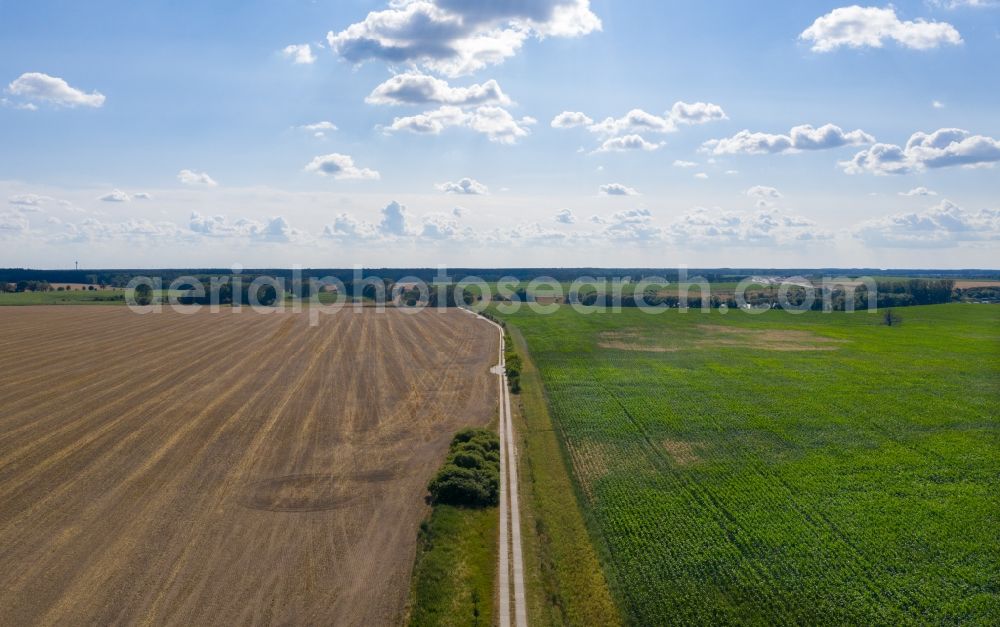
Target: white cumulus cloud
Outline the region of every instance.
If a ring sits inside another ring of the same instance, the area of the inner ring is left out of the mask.
[[[460,213],[454,211],[449,214],[438,212],[426,214],[417,221],[405,206],[393,200],[379,211],[380,219],[375,223],[357,219],[349,213],[341,213],[336,216],[333,223],[326,226],[323,232],[323,237],[345,241],[372,241],[389,242],[405,238],[421,239],[433,241],[450,240],[462,240],[472,238],[475,234],[468,229],[462,228],[458,220]]]
[[[680,125],[693,125],[728,119],[723,109],[718,105],[703,102],[687,103],[677,101],[670,110],[661,116],[637,108],[631,110],[620,118],[609,117],[600,122],[589,124],[588,129],[594,133],[606,136],[615,136],[627,133],[674,133]]]
[[[716,245],[771,246],[831,239],[833,235],[820,228],[812,221],[803,217],[785,214],[775,209],[763,209],[751,212],[737,212],[714,209],[697,208],[683,214],[666,228],[670,238],[679,245],[703,246]]]
[[[354,179],[363,180],[380,179],[379,172],[366,168],[360,168],[354,164],[353,157],[335,152],[330,154],[317,156],[305,167],[306,171],[315,173],[321,176],[329,176],[339,180]]]
[[[88,93],[69,85],[64,79],[37,72],[31,72],[23,74],[8,85],[5,91],[25,105],[21,108],[35,108],[35,103],[46,103],[63,107],[75,107],[79,106],[97,108],[103,106],[106,99],[104,95],[96,91]]]
[[[194,233],[203,237],[220,238],[242,238],[265,242],[283,243],[303,241],[310,238],[300,229],[293,228],[283,216],[275,216],[263,222],[251,219],[241,218],[231,222],[224,215],[207,216],[195,211],[190,216],[188,227]]]
[[[490,141],[503,144],[513,144],[530,134],[528,127],[536,122],[533,118],[527,117],[516,119],[504,108],[493,106],[483,106],[467,111],[455,106],[443,106],[441,108],[416,115],[395,118],[390,126],[385,128],[386,132],[408,131],[413,133],[437,135],[449,128],[465,128],[486,135]]]
[[[178,173],[177,177],[180,182],[186,185],[214,187],[219,184],[205,172],[199,172],[188,169],[183,169]]]
[[[375,88],[366,99],[367,103],[382,105],[452,105],[456,106],[501,105],[511,105],[511,99],[504,93],[497,82],[491,79],[482,84],[476,84],[466,87],[452,87],[444,80],[415,71],[395,75]]]
[[[853,236],[872,246],[889,247],[939,247],[954,246],[964,242],[1000,242],[1000,210],[983,209],[977,212],[968,211],[947,200],[943,200],[938,204],[922,212],[901,213],[863,222],[853,229]]]
[[[573,37],[585,35],[601,28],[601,22],[590,9],[588,0],[527,0],[487,2],[476,0],[392,0],[388,9],[370,12],[365,19],[338,32],[328,32],[327,40],[332,50],[342,58],[354,64],[376,59],[391,64],[416,64],[450,76],[470,74],[486,66],[501,63],[518,52],[529,37]]]
[[[764,199],[774,199],[781,198],[782,194],[777,189],[773,187],[757,185],[758,186],[753,186],[746,190],[745,194],[750,197]]]
[[[904,47],[921,50],[936,48],[942,45],[957,45],[963,43],[962,37],[954,26],[945,22],[937,22],[918,19],[911,21],[900,20],[894,8],[863,7],[855,6],[838,8],[816,19],[813,24],[800,34],[800,39],[812,42],[812,50],[818,52],[828,52],[841,47],[859,48],[866,47],[880,48],[888,41],[894,41]]]
[[[312,133],[317,138],[326,138],[326,133],[330,132],[337,131],[338,127],[332,122],[324,120],[315,123],[303,125],[298,127],[301,130]]]
[[[990,167],[1000,160],[1000,141],[991,137],[972,134],[965,130],[953,128],[943,128],[931,133],[917,132],[911,136],[905,147],[892,144],[876,144],[856,154],[851,160],[839,163],[848,174],[870,172],[878,175],[893,174],[904,174],[916,171],[958,166],[973,167]]]
[[[716,121],[727,120],[728,118],[723,109],[718,105],[703,102],[687,103],[679,101],[672,106],[669,117],[675,124],[703,124],[709,122]]]
[[[382,209],[382,218],[378,226],[379,231],[383,234],[389,236],[403,236],[411,234],[409,223],[409,215],[406,207],[395,201],[391,201],[386,207]]]
[[[647,242],[662,239],[664,234],[663,229],[654,224],[652,212],[648,209],[642,208],[616,212],[611,217],[600,222],[605,227],[599,236],[615,241],[624,241]]]
[[[467,177],[455,182],[447,182],[436,184],[435,187],[440,191],[451,194],[468,195],[486,195],[490,192],[487,186],[473,179]]]
[[[636,150],[654,151],[660,148],[662,144],[653,143],[648,141],[641,136],[636,134],[633,134],[620,137],[615,137],[605,140],[595,152],[620,152]]]
[[[920,186],[905,192],[899,192],[900,196],[912,197],[917,196],[936,196],[937,193],[923,186]]]
[[[565,129],[592,125],[594,121],[582,112],[577,112],[565,111],[552,118],[551,127],[556,128]]]
[[[626,133],[648,132],[653,133],[669,133],[676,130],[676,123],[668,116],[658,116],[640,109],[633,109],[620,118],[609,117],[600,122],[590,125],[589,130],[595,133],[608,136],[614,136]]]
[[[286,46],[282,51],[284,57],[292,60],[296,64],[312,64],[318,59],[313,52],[310,44],[294,44]]]
[[[110,240],[123,241],[153,245],[174,243],[194,239],[192,233],[169,221],[153,221],[145,219],[133,218],[120,222],[104,222],[96,218],[88,218],[79,223],[67,223],[62,225],[64,230],[51,238],[52,243],[85,243]]]
[[[110,192],[99,197],[98,200],[106,202],[130,202],[132,198],[125,192],[119,189],[115,189]]]
[[[567,209],[562,209],[556,213],[554,218],[556,222],[564,224],[574,224],[577,220],[575,216],[571,210]]]
[[[330,238],[353,240],[366,240],[375,239],[377,235],[375,227],[369,223],[357,220],[348,213],[342,213],[335,216],[334,222],[324,228],[324,236]]]
[[[869,144],[875,141],[874,137],[861,130],[845,131],[838,126],[831,124],[826,124],[817,128],[810,125],[802,125],[794,127],[787,134],[773,134],[743,130],[728,138],[709,140],[703,144],[703,150],[717,155],[730,154],[773,154],[798,151],[831,149],[843,146]]]
[[[419,235],[422,238],[429,240],[459,240],[469,238],[472,234],[468,230],[462,229],[458,221],[453,218],[441,213],[433,213],[423,216],[421,219],[422,226]]]
[[[583,112],[564,111],[555,117],[551,123],[552,128],[563,129],[583,127],[601,138],[602,142],[595,152],[623,151],[640,149],[645,150],[655,150],[663,145],[647,141],[644,136],[652,134],[666,134],[675,132],[682,126],[699,124],[728,119],[726,114],[720,105],[703,102],[686,103],[678,100],[668,111],[660,116],[635,107],[619,118],[607,117],[603,121],[595,122]],[[582,146],[577,152],[586,152]]]
[[[55,200],[50,197],[40,195],[31,193],[26,194],[17,194],[8,197],[8,203],[24,207],[37,207],[52,201]]]
[[[632,196],[639,195],[639,192],[633,188],[617,183],[612,183],[599,186],[599,190],[600,194],[611,196]]]

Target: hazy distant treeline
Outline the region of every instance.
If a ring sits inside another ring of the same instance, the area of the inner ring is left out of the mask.
[[[800,286],[792,286],[783,293],[776,288],[750,290],[744,295],[743,304],[753,307],[778,307],[805,308],[819,311],[829,306],[830,310],[841,311],[850,308],[863,309],[869,307],[869,295],[867,286],[859,285],[851,294],[842,287],[834,288],[826,298],[820,289],[809,290]],[[912,279],[904,281],[877,281],[875,305],[879,308],[900,307],[918,305],[941,304],[956,301],[962,292],[954,289],[955,281],[948,279]],[[704,298],[696,293],[681,299],[672,295],[659,295],[652,290],[640,296],[626,296],[621,299],[622,307],[652,306],[700,308],[705,304],[713,308],[725,307],[734,308],[741,305],[733,295],[711,295]],[[583,305],[604,304],[604,299],[598,294],[589,294],[581,299]]]
[[[947,278],[886,278],[876,281],[876,299],[869,299],[868,289],[863,283],[855,288],[839,286],[826,294],[820,286],[812,289],[800,284],[753,286],[736,297],[731,288],[733,276],[708,273],[699,275],[709,280],[709,291],[703,296],[697,286],[682,297],[653,286],[642,293],[626,290],[615,296],[590,288],[585,292],[537,297],[543,301],[605,307],[721,308],[754,307],[839,310],[867,308],[870,304],[882,308],[937,304],[955,301],[995,301],[1000,299],[1000,291],[995,287],[956,289],[954,280]],[[312,272],[266,274],[255,270],[238,273],[200,274],[187,270],[187,274],[172,276],[176,271],[150,277],[163,288],[171,287],[181,304],[274,304],[288,297],[307,299],[324,291],[336,296],[413,306],[419,304],[437,307],[441,298],[446,298],[445,306],[470,305],[482,299],[478,289],[456,288],[454,281],[467,275],[449,271],[451,283],[443,292],[434,283],[435,275],[426,280],[401,269],[393,273],[402,275],[402,281],[382,276],[376,271],[364,271],[360,280],[354,270],[314,277]],[[124,287],[131,279],[131,275],[121,272],[116,274],[89,273],[82,282],[92,286]],[[0,279],[0,291],[49,291],[53,286],[45,279],[21,279],[13,283]],[[502,302],[532,302],[536,296],[521,284],[503,296],[493,293],[491,300]],[[540,268],[558,282],[560,272]],[[525,282],[538,276],[526,271],[517,271],[528,275],[518,280]],[[714,285],[728,282],[721,290]],[[634,275],[632,281],[641,280],[641,275]]]
[[[751,276],[802,276],[806,277],[843,276],[899,277],[914,276],[931,279],[999,279],[1000,273],[996,270],[971,269],[959,270],[912,269],[887,270],[864,268],[777,269],[771,268],[691,268],[686,270],[688,278],[701,277],[710,282],[733,282]],[[103,284],[116,287],[124,287],[133,277],[144,276],[157,277],[168,283],[180,277],[191,276],[198,278],[233,275],[231,269],[121,269],[45,270],[18,268],[0,269],[0,282],[16,283],[20,281],[47,281],[51,283],[68,283]],[[454,280],[474,276],[492,283],[508,276],[525,282],[540,277],[549,277],[561,282],[571,282],[581,277],[630,277],[634,282],[649,277],[662,277],[675,283],[680,280],[680,270],[664,268],[447,268],[447,274]],[[290,269],[248,269],[241,271],[242,276],[270,276],[287,279],[333,277],[347,284],[355,279],[355,269],[304,269],[296,272]],[[364,277],[374,276],[394,282],[407,279],[431,282],[438,274],[438,268],[365,268],[361,270]]]

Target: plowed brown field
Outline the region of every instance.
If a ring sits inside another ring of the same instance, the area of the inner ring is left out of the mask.
[[[488,368],[495,362],[499,342],[495,328],[461,312],[343,311],[310,328],[305,314],[220,313],[136,315],[125,308],[0,307],[0,624],[387,624],[399,621],[404,610],[426,483],[442,460],[453,432],[464,426],[484,426],[496,413],[498,387]]]

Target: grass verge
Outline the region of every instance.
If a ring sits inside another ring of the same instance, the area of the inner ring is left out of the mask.
[[[436,504],[429,518],[421,526],[411,588],[409,624],[417,626],[484,625],[493,625],[494,587],[499,515],[496,507],[477,509]]]
[[[621,615],[614,602],[577,500],[578,494],[567,467],[563,450],[554,430],[540,376],[528,352],[526,342],[517,328],[507,325],[516,349],[521,356],[521,393],[511,398],[518,437],[523,549],[525,558],[525,581],[530,623],[546,625],[613,625],[622,623]]]
[[[0,306],[64,305],[125,305],[124,292],[119,290],[102,290],[98,291],[67,291],[0,293]]]
[[[433,508],[430,517],[421,524],[412,580],[409,620],[410,625],[492,625],[499,528],[500,448],[499,434],[493,429],[465,429],[454,435],[447,459],[428,487]]]

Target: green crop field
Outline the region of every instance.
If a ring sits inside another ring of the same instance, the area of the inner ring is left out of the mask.
[[[88,291],[75,290],[71,291],[23,292],[6,292],[0,293],[0,306],[37,305],[81,305],[86,304],[109,305],[121,305],[125,303],[123,290],[104,290]]]
[[[898,309],[902,326],[882,326],[879,316],[866,313],[680,313],[674,309],[655,316],[638,311],[582,315],[565,306],[551,316],[522,311],[505,318],[523,334],[542,379],[557,433],[563,439],[587,520],[612,587],[627,619],[634,623],[840,624],[997,623],[1000,609],[1000,306],[958,304]]]
[[[0,306],[75,305],[126,305],[126,293],[124,289],[113,288],[100,290],[81,290],[34,292],[30,291],[20,292],[0,292]],[[179,298],[185,295],[185,290],[165,290],[160,291],[160,300],[167,307],[169,297]],[[321,294],[320,302],[328,302]]]

